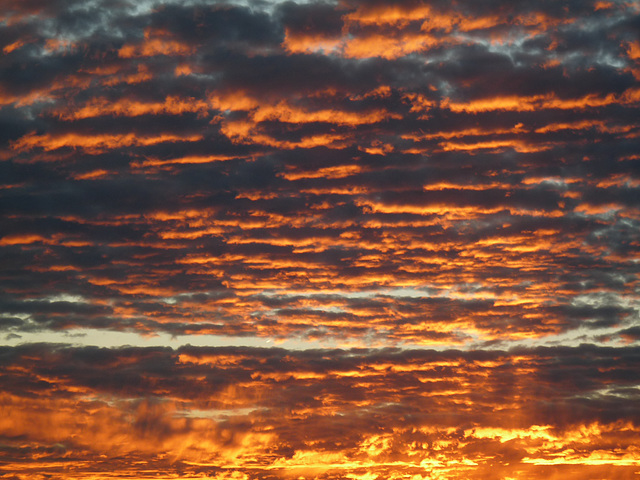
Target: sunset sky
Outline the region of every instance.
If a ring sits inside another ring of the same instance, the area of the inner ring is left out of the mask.
[[[447,0],[421,1],[0,0],[0,478],[9,480],[196,479],[225,480],[640,480],[640,0]]]

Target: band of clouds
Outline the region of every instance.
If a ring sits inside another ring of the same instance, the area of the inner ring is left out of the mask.
[[[525,471],[527,475],[564,475],[569,479],[591,474],[623,477],[638,468],[637,449],[632,439],[637,437],[638,348],[564,347],[485,352],[374,349],[289,351],[283,349],[182,347],[178,349],[125,347],[117,349],[34,344],[1,348],[2,368],[4,455],[10,455],[2,470],[88,478],[92,475],[122,476],[145,475],[149,468],[174,472],[189,477],[205,474],[215,478],[269,478],[291,472],[323,478],[339,478],[347,472],[359,479],[374,474],[396,478],[409,474],[457,478],[463,472],[471,478],[502,477]]]
[[[50,332],[95,332],[89,343],[105,332],[256,339],[316,341],[359,348],[303,350],[239,347],[105,348],[39,344],[0,347],[0,472],[10,478],[170,478],[261,479],[310,477],[326,479],[425,478],[630,478],[638,469],[638,292],[640,7],[636,1],[440,2],[282,2],[254,4],[200,2],[0,1],[0,327],[6,343]],[[534,340],[547,342],[547,348],[513,347]],[[365,345],[413,347],[377,349]]]
[[[577,328],[631,328],[637,320],[637,266],[632,259],[638,248],[637,106],[639,101],[636,3],[539,3],[535,5],[419,3],[277,4],[268,9],[213,4],[128,6],[106,10],[103,4],[31,2],[7,9],[3,25],[2,95],[3,149],[3,235],[0,245],[7,259],[3,325],[12,332],[88,327],[149,332],[314,336],[371,335],[391,341],[459,343],[475,337],[485,340],[557,334]],[[423,299],[386,298],[384,291],[396,288],[423,289]],[[366,306],[350,298],[351,293],[377,289]],[[270,308],[261,291],[282,294],[277,308]],[[73,302],[54,300],[68,291],[82,300]],[[318,294],[329,289],[339,292],[327,297]]]

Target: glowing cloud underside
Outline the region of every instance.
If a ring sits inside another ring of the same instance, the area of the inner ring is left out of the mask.
[[[640,1],[435,2],[199,2],[0,1],[0,477],[9,479],[200,478],[246,480],[291,478],[352,479],[630,479],[640,477],[640,283]]]

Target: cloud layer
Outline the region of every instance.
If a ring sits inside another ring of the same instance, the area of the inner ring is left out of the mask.
[[[177,350],[162,348],[76,348],[42,344],[2,348],[2,402],[5,443],[3,468],[24,472],[24,479],[35,473],[73,478],[170,478],[150,471],[177,473],[182,478],[299,478],[381,478],[597,478],[630,478],[637,469],[640,413],[637,409],[640,353],[636,347],[612,348],[588,346],[493,352],[372,350],[309,350],[297,353],[281,349],[183,347]]]
[[[629,478],[638,470],[637,343],[640,339],[638,258],[640,247],[640,3],[636,1],[445,1],[229,2],[0,0],[0,333],[4,346],[1,446],[3,473],[28,479],[37,474],[74,478],[154,474],[159,471],[224,479],[261,478],[322,478]],[[142,345],[148,337],[234,339],[237,349],[96,349],[105,334],[128,334]],[[250,349],[258,340],[327,348],[307,351]],[[66,334],[75,347],[43,343]]]

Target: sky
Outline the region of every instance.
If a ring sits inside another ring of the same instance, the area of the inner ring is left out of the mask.
[[[0,479],[419,480],[640,480],[640,0],[540,0],[533,2],[454,0],[219,1],[205,0],[0,0]]]

